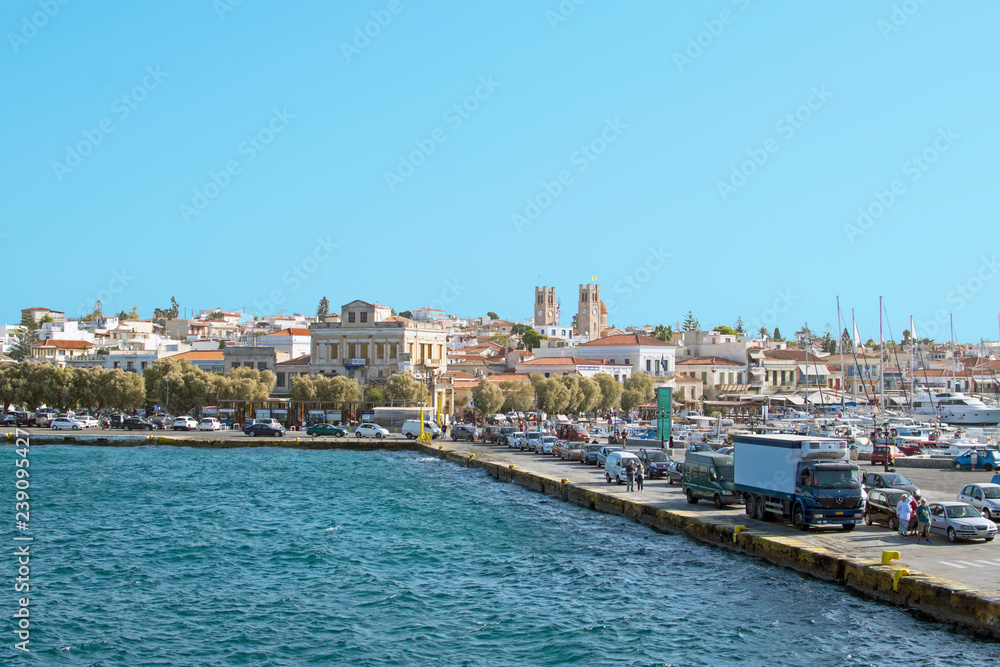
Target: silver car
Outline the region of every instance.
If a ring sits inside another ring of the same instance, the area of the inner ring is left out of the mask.
[[[1000,484],[987,483],[967,484],[958,494],[958,501],[967,503],[978,509],[987,520],[992,520],[996,517],[1000,517]]]
[[[930,503],[931,522],[930,529],[932,533],[946,535],[951,543],[960,540],[983,539],[987,542],[992,541],[997,533],[997,527],[995,523],[983,517],[975,507],[966,503],[956,502]]]

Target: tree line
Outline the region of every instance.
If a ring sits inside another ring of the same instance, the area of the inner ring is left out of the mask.
[[[608,374],[600,373],[591,378],[573,375],[546,378],[540,374],[531,375],[531,384],[504,381],[496,385],[484,379],[472,392],[473,402],[477,411],[484,415],[502,412],[529,410],[533,404],[541,411],[551,414],[568,413],[586,413],[597,410],[607,410],[619,407],[627,412],[654,397],[654,379],[646,373],[635,373],[622,384]]]

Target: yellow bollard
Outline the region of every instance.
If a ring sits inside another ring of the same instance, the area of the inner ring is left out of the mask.
[[[737,536],[743,531],[745,530],[746,526],[744,525],[735,525],[733,533],[733,539],[734,543],[737,539]]]
[[[513,464],[508,465],[509,469],[515,469],[515,465]]]
[[[300,437],[296,437],[295,440],[296,443],[299,443],[300,441]]]
[[[439,445],[439,450],[443,451],[444,450],[444,446],[443,445]]]
[[[562,478],[561,481],[562,484],[564,484],[568,483],[569,480],[566,478]]]
[[[898,592],[898,584],[900,579],[904,576],[908,576],[910,573],[910,571],[906,569],[898,569],[895,573],[893,579],[893,591]]]
[[[892,560],[901,558],[901,554],[897,551],[882,551],[882,565],[890,565]]]

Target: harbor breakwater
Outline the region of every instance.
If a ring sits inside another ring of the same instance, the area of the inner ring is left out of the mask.
[[[825,581],[837,583],[855,592],[886,603],[916,610],[936,620],[957,625],[991,638],[1000,639],[1000,598],[946,579],[818,547],[790,537],[771,534],[757,522],[741,522],[742,516],[719,522],[693,511],[661,508],[655,503],[601,491],[502,462],[491,461],[464,450],[406,440],[331,440],[303,437],[292,440],[237,440],[151,436],[49,435],[31,435],[32,444],[71,444],[120,447],[161,446],[210,448],[273,447],[320,449],[415,451],[438,457],[462,466],[481,469],[498,481],[510,483],[603,513],[622,516],[666,533],[682,534],[707,544],[756,557]]]

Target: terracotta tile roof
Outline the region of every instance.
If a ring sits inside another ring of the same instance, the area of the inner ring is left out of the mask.
[[[683,365],[695,365],[700,366],[713,365],[736,366],[745,366],[745,364],[728,359],[715,356],[700,356],[675,362],[678,366]]]
[[[310,363],[311,359],[311,355],[307,354],[299,357],[294,358],[284,361],[278,362],[274,365],[277,366],[275,367],[284,365],[293,366],[297,366],[306,365]]]
[[[44,307],[33,307],[29,308],[25,308],[21,311],[38,311],[42,310],[54,313],[65,314],[64,311],[59,311],[51,309]]]
[[[459,380],[470,379],[474,378],[475,376],[471,374],[464,371],[458,370],[453,371],[449,371],[453,376],[455,380]]]
[[[469,389],[477,387],[481,383],[481,379],[456,379],[454,382],[454,387],[457,389]]]
[[[507,373],[505,372],[486,376],[486,380],[497,385],[502,382],[511,382],[530,383],[532,377],[528,374],[520,373]]]
[[[623,364],[613,363],[604,359],[589,359],[573,357],[537,357],[529,360],[517,362],[522,365],[553,366],[572,366],[583,365],[587,366],[598,365],[616,366],[631,367],[631,364]]]
[[[310,330],[305,328],[296,328],[288,328],[263,336],[265,337],[276,336],[311,336]]]
[[[489,359],[483,355],[461,354],[452,354],[447,356],[450,359],[454,359],[472,361],[477,360],[486,361]]]
[[[47,339],[31,345],[33,347],[44,348],[53,347],[60,349],[86,349],[94,345],[88,341],[72,340]]]
[[[617,346],[621,347],[630,346],[651,346],[674,347],[676,344],[666,342],[647,336],[639,334],[619,334],[601,338],[581,344],[580,347]]]
[[[771,350],[765,351],[765,357],[778,360],[791,360],[801,362],[823,361],[820,358],[805,350],[789,350]]]
[[[201,361],[223,361],[223,350],[194,350],[169,356],[168,358],[176,360]]]

